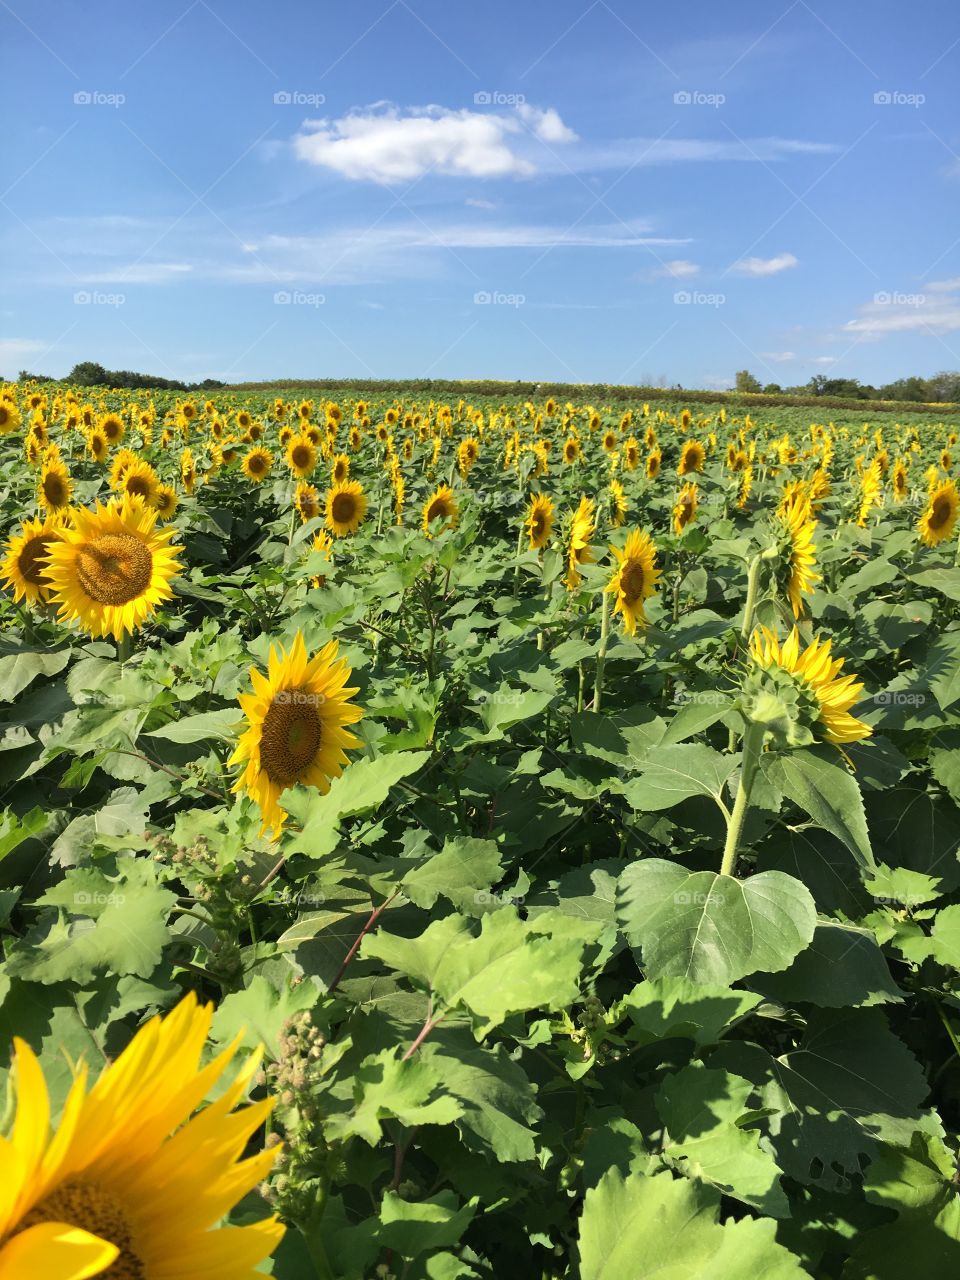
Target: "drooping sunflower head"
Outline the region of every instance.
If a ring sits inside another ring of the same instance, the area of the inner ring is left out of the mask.
[[[673,509],[673,530],[677,536],[681,535],[688,526],[696,520],[699,498],[696,482],[690,482],[682,486]]]
[[[921,542],[928,547],[934,547],[952,536],[957,520],[960,498],[955,483],[951,478],[939,484],[931,493],[928,504],[918,523],[918,531]]]
[[[811,516],[810,506],[805,491],[801,490],[793,500],[785,505],[777,516],[782,542],[782,552],[779,563],[778,581],[789,600],[794,618],[802,617],[804,610],[803,595],[813,593],[815,583],[820,580],[821,575],[815,571],[815,556],[816,544],[812,541],[818,524]]]
[[[89,1090],[86,1066],[78,1067],[56,1133],[50,1133],[51,1104],[41,1065],[25,1041],[14,1040],[16,1109],[11,1138],[4,1141],[5,1194],[0,1219],[0,1275],[15,1280],[70,1280],[202,1275],[210,1280],[247,1276],[277,1247],[285,1230],[274,1218],[243,1227],[218,1228],[221,1219],[268,1174],[280,1149],[271,1147],[243,1160],[245,1146],[270,1113],[271,1099],[236,1110],[261,1059],[257,1052],[207,1108],[195,1115],[195,1109],[221,1080],[239,1046],[239,1038],[207,1066],[200,1067],[213,1013],[212,1006],[200,1007],[191,993],[168,1016],[147,1022]]]
[[[315,787],[324,795],[348,762],[346,749],[360,745],[358,739],[345,727],[362,719],[362,708],[349,701],[359,690],[345,687],[351,673],[345,659],[337,660],[338,643],[334,640],[312,657],[308,657],[302,633],[298,631],[289,651],[271,646],[267,677],[252,667],[250,674],[254,693],[239,697],[248,724],[229,763],[244,765],[244,770],[234,787],[234,792],[246,791],[258,805],[262,819],[262,833],[269,829],[276,840],[287,817],[278,800],[285,790],[297,784]]]
[[[438,530],[433,526],[433,521],[443,521],[439,528],[440,532],[456,526],[459,515],[459,508],[452,489],[446,485],[440,485],[424,504],[422,514],[422,527],[425,534],[431,538]]]
[[[773,693],[789,711],[789,718],[794,721],[787,738],[795,737],[797,729],[808,729],[813,736],[835,744],[855,742],[872,735],[871,727],[850,714],[850,708],[859,701],[864,687],[853,675],[839,676],[845,660],[831,656],[831,641],[817,638],[801,653],[798,629],[794,626],[788,639],[781,645],[774,633],[762,626],[755,631],[751,640],[750,653],[755,672],[766,673],[774,677],[769,693]]]
[[[329,487],[325,498],[326,528],[337,537],[343,537],[355,533],[366,516],[368,501],[361,485],[354,481],[346,481]]]
[[[125,633],[135,632],[162,602],[173,597],[170,582],[182,566],[169,544],[174,532],[156,530],[157,513],[140,500],[125,495],[121,504],[113,500],[92,510],[74,510],[72,523],[49,548],[46,574],[52,585],[52,597],[63,620],[76,620],[82,629],[95,636],[113,635],[118,641]]]
[[[21,531],[7,540],[3,561],[0,565],[0,576],[7,587],[13,590],[16,602],[25,599],[29,604],[44,603],[50,598],[53,586],[47,574],[47,558],[51,545],[60,538],[63,525],[63,519],[49,515],[45,520],[28,519],[21,523]]]
[[[704,446],[698,440],[692,439],[685,442],[682,449],[677,469],[678,475],[683,476],[702,471],[706,458]]]
[[[582,580],[578,567],[594,561],[590,543],[595,533],[596,525],[595,503],[583,495],[571,521],[567,550],[567,573],[565,581],[568,590],[574,590]]]
[[[611,545],[611,550],[618,563],[617,570],[605,590],[615,596],[614,614],[622,614],[624,630],[634,636],[638,625],[646,626],[645,601],[656,594],[656,584],[662,572],[656,567],[656,550],[652,541],[647,533],[635,530],[629,534],[623,551]]]
[[[609,487],[610,498],[612,510],[611,520],[613,527],[620,527],[624,524],[628,510],[628,501],[622,485],[618,479],[611,479]]]
[[[303,436],[291,440],[287,446],[286,453],[287,464],[293,475],[301,479],[305,478],[310,475],[316,466],[317,458],[317,450],[314,444]]]
[[[255,447],[247,452],[242,463],[242,470],[245,476],[252,482],[256,484],[262,483],[269,474],[273,464],[273,454],[265,448]]]
[[[528,536],[528,545],[531,550],[540,550],[546,545],[552,532],[554,516],[554,504],[550,498],[542,494],[534,494],[531,498],[525,520],[525,526]]]

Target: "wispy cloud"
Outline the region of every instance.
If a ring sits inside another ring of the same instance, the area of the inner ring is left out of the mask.
[[[676,259],[666,262],[654,272],[655,276],[671,278],[688,278],[697,275],[701,268],[697,263],[684,259]]]
[[[766,277],[794,267],[798,265],[798,259],[791,253],[787,252],[768,259],[757,257],[749,257],[741,260],[731,266],[731,270],[750,277]]]
[[[929,334],[942,334],[960,329],[960,278],[933,282],[923,286],[923,292],[907,293],[887,292],[875,294],[873,300],[862,307],[858,317],[847,322],[843,327],[844,332],[859,334],[866,338],[880,338],[889,334],[912,332],[925,332]]]

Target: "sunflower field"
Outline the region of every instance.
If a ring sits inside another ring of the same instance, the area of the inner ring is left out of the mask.
[[[958,562],[960,419],[947,407],[874,412],[786,407],[501,400],[228,390],[203,397],[21,383],[0,390],[0,700],[0,1279],[318,1280],[646,1280],[956,1279],[960,1264],[960,569]]]

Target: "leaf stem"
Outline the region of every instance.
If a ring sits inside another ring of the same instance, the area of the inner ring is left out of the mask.
[[[593,700],[593,711],[597,712],[601,709],[602,686],[606,655],[609,641],[610,619],[610,593],[605,590],[602,594],[602,608],[600,641],[597,660]]]
[[[729,818],[726,841],[720,871],[721,875],[731,876],[734,872],[744,821],[749,805],[750,797],[758,769],[765,731],[764,726],[750,722],[743,735],[740,776],[734,806]]]

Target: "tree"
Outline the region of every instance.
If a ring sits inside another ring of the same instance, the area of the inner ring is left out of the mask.
[[[761,384],[758,379],[747,370],[739,370],[735,376],[735,388],[737,392],[746,393],[759,393],[762,389]]]

